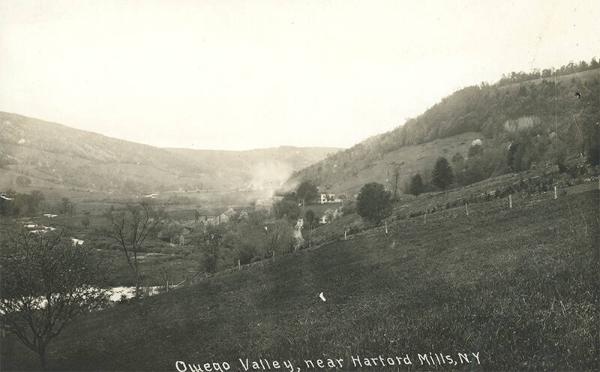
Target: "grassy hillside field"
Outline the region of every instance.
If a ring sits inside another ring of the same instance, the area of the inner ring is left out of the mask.
[[[364,184],[370,182],[380,182],[393,191],[395,182],[394,171],[397,167],[400,171],[398,182],[398,191],[402,191],[411,176],[425,169],[432,169],[437,158],[441,156],[451,158],[454,154],[459,153],[466,156],[472,141],[478,138],[482,138],[482,133],[468,132],[455,136],[433,140],[424,144],[404,146],[384,154],[375,159],[357,157],[350,160],[331,161],[326,166],[325,161],[317,163],[325,167],[313,166],[304,169],[299,173],[308,180],[320,180],[320,186],[332,191],[345,193],[351,196],[359,191]],[[288,185],[296,186],[299,178],[292,178]],[[323,172],[327,176],[320,176]]]
[[[390,368],[355,369],[350,361],[351,356],[373,357],[410,355],[415,370],[430,370],[436,367],[420,365],[417,353],[444,353],[456,358],[457,353],[479,353],[481,365],[443,366],[443,369],[530,370],[597,370],[600,362],[598,352],[599,267],[598,262],[599,192],[588,187],[554,199],[546,197],[508,209],[504,199],[477,204],[477,212],[467,216],[458,209],[431,214],[426,223],[419,217],[396,221],[387,236],[379,229],[370,230],[347,241],[340,241],[315,249],[277,258],[275,262],[213,277],[198,284],[146,299],[116,306],[80,319],[49,347],[49,368],[56,370],[174,370],[177,359],[192,363],[229,362],[234,370],[243,370],[236,358],[291,360],[305,371],[304,359],[343,358],[344,370],[406,370]],[[14,340],[8,338],[2,345],[2,370],[37,368],[37,358]],[[318,298],[320,291],[328,299],[325,303]]]

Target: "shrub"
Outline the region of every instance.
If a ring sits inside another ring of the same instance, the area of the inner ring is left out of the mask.
[[[387,217],[391,214],[392,207],[391,202],[391,193],[385,190],[384,186],[378,183],[368,183],[362,187],[357,198],[357,213],[365,219],[371,222],[378,223],[383,219]]]

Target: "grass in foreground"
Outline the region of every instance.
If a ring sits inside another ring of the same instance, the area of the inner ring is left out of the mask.
[[[273,264],[220,276],[196,285],[91,315],[72,325],[49,349],[49,367],[58,370],[175,370],[175,361],[182,360],[196,363],[227,361],[239,369],[237,358],[293,359],[299,367],[304,359],[343,357],[347,363],[352,355],[372,356],[435,353],[479,352],[483,370],[595,370],[599,367],[598,342],[598,264],[599,192],[593,191],[508,210],[493,202],[480,205],[488,210],[475,216],[433,217],[424,224],[420,218],[401,221],[391,228],[391,235],[375,234],[280,258]],[[3,342],[2,369],[37,369],[35,356],[13,342]],[[324,292],[327,302],[318,299],[319,292]]]

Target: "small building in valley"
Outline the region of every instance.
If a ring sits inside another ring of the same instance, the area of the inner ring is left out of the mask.
[[[343,201],[339,198],[336,198],[336,195],[332,193],[320,193],[319,203],[321,204],[340,203]]]

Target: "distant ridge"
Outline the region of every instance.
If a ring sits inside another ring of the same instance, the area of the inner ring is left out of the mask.
[[[300,148],[285,146],[276,148],[241,151],[173,149],[161,148],[114,138],[91,132],[72,128],[65,125],[0,111],[0,188],[64,188],[111,193],[135,194],[173,190],[237,190],[247,188],[264,188],[278,185],[294,171],[303,168],[337,150],[333,148]],[[256,173],[260,173],[260,179],[256,179]]]

